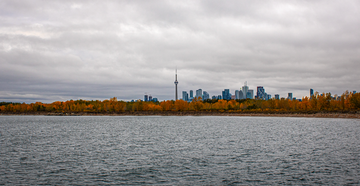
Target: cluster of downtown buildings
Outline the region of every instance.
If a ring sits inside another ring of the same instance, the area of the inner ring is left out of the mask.
[[[221,95],[214,95],[210,98],[213,99],[221,100],[219,99],[228,100],[235,99],[233,100],[248,99],[254,99],[254,90],[250,89],[247,85],[247,82],[245,82],[243,87],[239,90],[235,90],[235,95],[230,94],[230,89],[225,89],[223,90]],[[196,99],[208,100],[210,97],[209,93],[206,91],[202,91],[202,89],[199,89],[195,91],[197,92],[196,93],[194,98],[194,94],[193,90],[190,90],[188,94],[187,91],[182,91],[182,100],[190,102],[195,98]],[[255,97],[257,99],[261,99],[266,100],[271,99],[271,95],[266,93],[264,88],[262,86],[258,86],[257,89],[257,93]],[[177,85],[178,85],[177,76],[177,69],[175,75],[175,80],[174,85],[175,83],[175,100],[179,99],[178,98]],[[279,99],[279,95],[277,93],[274,98]],[[290,95],[292,100],[292,93],[289,93],[289,97]]]
[[[271,94],[266,93],[264,87],[262,86],[257,86],[257,91],[255,97],[254,94],[254,90],[248,88],[246,81],[244,85],[240,90],[235,90],[235,94],[233,95],[231,94],[229,89],[225,89],[223,90],[221,95],[216,95],[218,96],[212,95],[211,99],[236,100],[247,99],[268,100],[272,98]],[[196,91],[195,97],[193,95],[193,90],[188,91],[190,94],[187,93],[187,91],[182,91],[182,100],[190,102],[195,98],[202,98],[200,99],[205,100],[210,99],[208,92],[204,91],[203,92],[201,88]],[[293,93],[288,93],[287,97],[286,98],[282,97],[281,99],[279,94],[274,94],[274,99],[278,99],[276,100],[283,99],[296,100],[303,101],[300,99],[296,99],[296,97],[293,97]],[[314,94],[314,90],[310,88],[310,96],[311,98]],[[340,99],[340,96],[336,97],[333,97],[333,99]],[[357,93],[353,90],[353,94]]]
[[[234,95],[233,96],[230,92],[230,89],[225,89],[223,90],[221,95],[214,95],[210,98],[210,96],[208,92],[206,91],[202,91],[202,89],[200,89],[196,90],[196,93],[194,97],[193,90],[190,90],[188,95],[187,91],[182,91],[182,100],[191,102],[194,98],[205,100],[209,99],[222,99],[226,100],[237,99],[253,99],[254,97],[254,92],[251,88],[250,90],[246,83],[245,84],[240,90],[236,90]],[[271,96],[267,95],[263,89],[264,94],[260,94],[261,98],[265,98],[266,95],[266,99],[271,98]],[[258,95],[255,96],[256,98]]]
[[[240,99],[238,100],[245,99],[255,99],[268,100],[272,98],[270,94],[266,93],[264,88],[262,87],[264,86],[259,86],[258,85],[256,94],[254,97],[254,91],[253,89],[249,89],[246,82],[245,82],[244,86],[238,90],[235,90],[235,94],[233,96],[230,92],[230,89],[225,89],[223,90],[221,95],[213,95],[210,99],[209,93],[206,91],[202,91],[202,89],[200,89],[196,90],[196,92],[195,97],[193,90],[190,90],[189,93],[186,91],[182,91],[182,100],[190,102],[195,98],[199,99],[200,97],[202,100],[213,99],[219,99],[230,100],[234,99],[235,100]],[[292,97],[292,93],[288,93],[288,95],[287,99],[295,99]],[[275,94],[275,99],[280,99],[280,98],[279,94]]]
[[[158,100],[158,99],[154,97],[154,98],[150,95],[145,94],[144,96],[144,100],[142,100],[146,102],[150,101],[157,102]]]

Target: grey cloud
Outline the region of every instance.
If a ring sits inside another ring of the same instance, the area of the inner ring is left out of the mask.
[[[296,97],[308,96],[308,89],[313,88],[321,92],[330,92],[340,94],[346,90],[358,90],[360,82],[358,77],[360,41],[358,35],[360,17],[358,9],[360,3],[354,0],[342,1],[228,1],[224,2],[212,1],[148,1],[144,2],[130,1],[15,1],[6,0],[0,2],[0,91],[1,100],[32,102],[36,99],[48,102],[64,99],[105,99],[115,96],[123,100],[141,99],[145,91],[160,99],[174,99],[174,69],[178,67],[179,91],[202,88],[212,95],[219,95],[224,88],[230,88],[232,92],[242,86],[244,81],[248,81],[250,88],[254,89],[258,86],[263,86],[272,95],[278,93],[282,96],[292,91]]]

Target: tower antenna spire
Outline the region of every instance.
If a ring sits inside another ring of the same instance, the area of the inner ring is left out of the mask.
[[[175,75],[175,80],[174,85],[175,83],[175,100],[178,100],[178,92],[177,87],[178,83],[177,78],[177,68],[176,66]]]

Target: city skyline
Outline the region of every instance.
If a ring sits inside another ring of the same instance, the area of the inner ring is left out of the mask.
[[[256,93],[255,97],[254,95],[254,91],[253,89],[249,89],[249,86],[247,86],[247,81],[245,81],[243,86],[239,89],[235,89],[234,94],[231,94],[231,93],[230,89],[224,89],[219,95],[215,95],[215,94],[211,96],[210,95],[207,91],[201,92],[203,91],[201,88],[196,90],[196,94],[195,96],[191,95],[193,94],[193,90],[189,90],[189,93],[185,90],[182,91],[182,97],[179,99],[184,100],[190,102],[195,98],[202,98],[202,100],[212,99],[222,99],[226,100],[237,99],[257,99],[268,100],[272,98],[277,99],[294,99],[301,100],[302,98],[309,97],[309,98],[314,95],[314,89],[310,88],[309,91],[309,95],[305,95],[297,98],[298,97],[293,97],[293,93],[288,91],[287,96],[282,97],[278,94],[274,94],[274,97],[266,92],[263,86],[257,86]],[[176,67],[175,74],[175,100],[178,100],[178,92],[177,83],[178,85],[177,76],[177,69]],[[336,95],[339,96],[342,94],[332,94],[332,96]],[[356,93],[356,90],[352,90],[354,91],[349,91],[355,93]],[[325,93],[332,93],[330,92],[322,92]],[[317,93],[321,94],[321,91]]]
[[[191,102],[194,98],[198,98],[201,97],[203,101],[204,100],[209,99],[223,99],[227,100],[236,99],[259,99],[268,100],[272,98],[277,99],[296,99],[300,100],[305,97],[311,97],[316,92],[320,94],[325,93],[331,93],[333,97],[335,95],[339,96],[343,93],[339,94],[333,94],[330,92],[320,92],[316,91],[312,88],[309,89],[309,95],[304,95],[300,97],[293,97],[293,92],[289,92],[288,91],[287,96],[280,96],[282,95],[276,93],[272,95],[266,92],[265,91],[264,86],[257,86],[256,91],[256,95],[254,94],[254,90],[249,88],[249,86],[247,86],[247,81],[245,81],[243,86],[239,89],[235,89],[233,94],[232,95],[230,89],[225,89],[218,95],[214,94],[210,95],[206,90],[202,94],[203,90],[201,88],[196,90],[196,94],[197,95],[193,96],[193,90],[189,90],[189,94],[186,90],[181,91],[181,95],[180,99],[183,100]],[[176,67],[175,72],[175,82],[174,80],[175,88],[175,99],[173,100],[178,100],[178,89],[177,70],[178,70]],[[147,99],[147,93],[145,93],[143,102],[144,101],[148,101]],[[350,91],[349,90],[347,91],[356,93],[358,91],[354,90]],[[158,101],[157,97],[155,100]],[[151,98],[149,101],[152,101]],[[134,101],[134,98],[133,100],[130,101]]]
[[[73,0],[65,1],[55,0],[51,1],[29,0],[20,1],[2,0],[0,6],[0,101],[23,102],[29,103],[38,101],[48,103],[55,101],[84,99],[85,100],[104,100],[115,96],[120,100],[142,99],[145,92],[150,93],[159,100],[174,100],[174,68],[178,68],[178,98],[183,90],[196,90],[200,88],[212,96],[221,94],[224,89],[230,89],[231,93],[243,86],[243,81],[248,81],[254,95],[258,86],[263,86],[268,94],[284,97],[290,92],[297,98],[308,95],[310,87],[321,93],[341,94],[347,90],[351,91],[360,89],[360,80],[358,76],[360,40],[358,36],[360,17],[360,2],[355,0],[341,1],[337,0],[331,1],[238,1],[232,0],[224,2],[191,0],[177,1],[107,1],[91,0],[82,2]]]

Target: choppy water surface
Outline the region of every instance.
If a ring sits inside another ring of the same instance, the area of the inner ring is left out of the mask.
[[[118,184],[135,185],[157,184],[184,185],[243,185],[314,184],[336,185],[343,184],[360,184],[360,161],[359,157],[360,147],[360,121],[351,119],[284,118],[237,117],[84,117],[13,116],[0,116],[0,143],[1,147],[0,184],[12,185],[16,184],[87,185]]]

